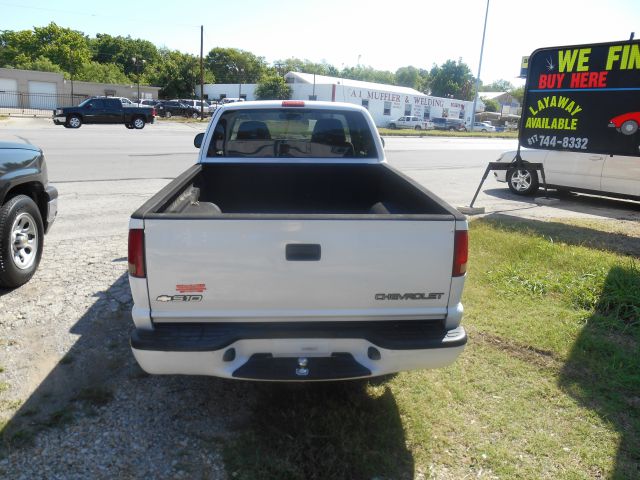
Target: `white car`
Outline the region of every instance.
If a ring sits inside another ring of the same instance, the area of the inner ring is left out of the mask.
[[[395,129],[408,129],[423,130],[433,129],[434,125],[432,122],[423,120],[416,116],[404,116],[392,121],[388,123],[388,128]]]
[[[477,132],[496,132],[496,128],[488,122],[474,122],[472,131]]]
[[[178,101],[184,104],[192,107],[200,111],[202,104],[203,106],[203,111],[205,115],[211,115],[215,109],[215,107],[211,107],[206,101],[195,100],[191,99],[178,99],[174,101]]]
[[[640,200],[640,158],[625,156],[553,150],[537,150],[521,149],[521,157],[526,162],[543,163],[548,188],[564,191],[571,191]],[[536,193],[542,182],[541,173],[534,170],[522,169],[511,169],[504,171],[494,171],[494,176],[498,181],[507,183],[510,190],[518,195],[532,195]],[[509,151],[501,155],[497,162],[511,162],[515,157],[516,151]]]

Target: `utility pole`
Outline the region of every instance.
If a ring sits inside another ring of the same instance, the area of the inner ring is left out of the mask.
[[[200,94],[201,120],[204,119],[204,102],[203,87],[204,82],[203,59],[203,25],[201,25],[200,58]]]
[[[475,122],[475,115],[478,96],[479,84],[480,80],[480,76],[483,54],[484,45],[486,30],[487,21],[489,8],[489,0],[487,0],[486,10],[484,24],[480,56],[477,78],[476,77],[475,93],[472,110],[471,121],[471,131],[473,131],[473,126]]]

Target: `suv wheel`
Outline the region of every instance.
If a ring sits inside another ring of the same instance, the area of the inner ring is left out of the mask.
[[[421,130],[421,126],[420,125],[416,125],[415,128],[415,130]]]
[[[80,117],[76,115],[73,115],[66,121],[70,128],[78,129],[82,125],[82,121]]]
[[[24,284],[33,276],[39,264],[43,246],[43,225],[40,211],[32,199],[24,195],[18,195],[7,202],[0,210],[0,287],[15,288]]]

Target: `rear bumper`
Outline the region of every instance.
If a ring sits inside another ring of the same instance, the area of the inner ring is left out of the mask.
[[[467,340],[466,331],[461,327],[446,331],[440,322],[426,321],[374,321],[368,322],[292,322],[270,323],[157,324],[153,330],[135,330],[130,339],[134,355],[142,368],[151,374],[181,374],[204,375],[241,379],[281,381],[310,381],[364,378],[415,369],[443,367],[452,363],[462,351]]]

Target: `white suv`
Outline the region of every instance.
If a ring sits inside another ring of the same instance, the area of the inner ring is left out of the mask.
[[[533,150],[521,149],[521,157],[526,162],[543,163],[547,185],[550,188],[562,191],[572,191],[640,200],[640,158],[626,156],[551,150]],[[510,190],[518,195],[531,195],[535,193],[542,182],[541,174],[535,170],[523,169],[511,169],[506,171],[494,171],[494,175],[499,182],[507,182]],[[497,162],[511,162],[515,157],[516,151],[509,151],[501,155]]]

